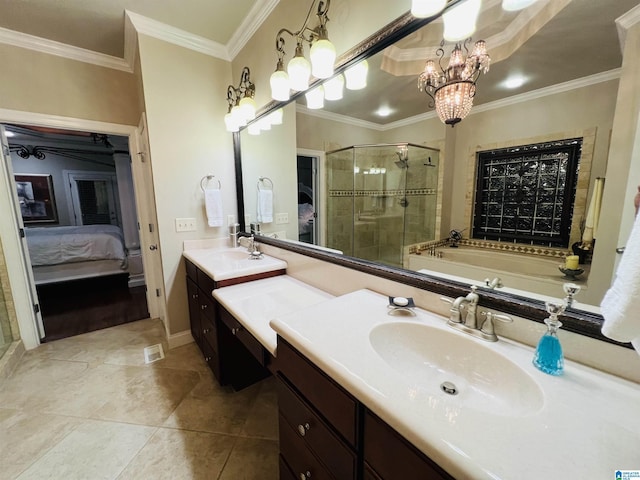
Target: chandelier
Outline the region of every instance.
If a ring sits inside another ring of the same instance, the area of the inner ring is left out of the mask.
[[[477,40],[470,55],[468,48],[471,38],[467,38],[463,44],[457,42],[450,56],[447,68],[441,67],[444,56],[444,39],[436,53],[438,57],[438,67],[434,60],[428,60],[423,71],[418,78],[418,89],[431,97],[430,108],[435,107],[437,113],[442,122],[453,127],[468,115],[473,105],[473,100],[476,90],[476,82],[481,73],[485,73],[489,70],[490,60],[484,40]],[[467,55],[463,54],[463,47]]]

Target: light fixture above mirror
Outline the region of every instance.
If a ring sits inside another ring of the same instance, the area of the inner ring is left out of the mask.
[[[250,79],[250,71],[248,67],[244,67],[241,74],[241,79],[237,88],[232,85],[228,85],[227,92],[228,111],[224,118],[227,131],[232,132],[236,132],[256,117],[256,104],[254,99],[255,93],[255,86]]]
[[[301,28],[294,32],[286,28],[280,29],[276,36],[276,48],[278,60],[275,72],[271,76],[270,80],[272,95],[272,99],[280,101],[288,101],[290,97],[290,90],[303,91],[308,89],[311,75],[320,79],[330,78],[334,72],[334,64],[336,57],[336,49],[329,39],[326,24],[329,19],[327,15],[330,5],[330,0],[312,0],[309,11]],[[287,65],[288,70],[284,71],[285,41],[283,36],[284,32],[296,39],[296,47],[294,55]],[[318,19],[318,25],[312,29],[308,25],[312,10],[317,5],[316,15]],[[304,56],[304,42],[311,46],[309,54],[310,62]]]

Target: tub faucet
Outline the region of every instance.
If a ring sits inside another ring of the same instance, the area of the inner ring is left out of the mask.
[[[501,288],[503,287],[502,280],[498,277],[496,277],[492,279],[492,280],[488,278],[485,278],[484,282],[486,287],[490,289]]]

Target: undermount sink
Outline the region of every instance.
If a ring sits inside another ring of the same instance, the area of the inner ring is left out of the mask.
[[[266,255],[261,255],[258,257],[252,257],[245,247],[236,247],[235,248],[215,249],[195,249],[184,252],[185,257],[194,262],[208,274],[214,280],[219,281],[242,276],[258,274],[272,271],[280,269],[286,269],[287,265],[285,261]]]
[[[544,402],[542,390],[526,371],[506,357],[474,339],[452,331],[448,331],[422,324],[411,322],[391,322],[375,326],[370,332],[369,339],[374,350],[386,363],[414,385],[459,405],[487,413],[504,416],[523,416],[535,413],[541,409]]]

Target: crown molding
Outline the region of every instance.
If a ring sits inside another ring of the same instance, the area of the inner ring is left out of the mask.
[[[569,91],[620,78],[621,70],[619,68],[578,79],[535,90],[473,107],[469,115],[471,115],[496,109]],[[297,103],[295,112],[315,117],[379,131],[386,131],[414,124],[423,121],[437,118],[437,113],[433,110],[387,124],[380,124],[353,118],[348,116],[320,110],[311,110]]]
[[[77,47],[51,40],[11,30],[4,28],[0,28],[0,43],[10,45],[60,57],[92,64],[103,67],[124,71],[129,73],[133,72],[132,66],[125,61],[124,59]]]
[[[159,39],[175,45],[196,51],[220,59],[231,61],[225,46],[217,42],[205,38],[151,19],[125,9],[125,15],[128,16],[135,30],[139,33]]]
[[[627,30],[637,24],[640,20],[640,5],[636,6],[627,12],[616,19],[615,21],[618,33],[619,40],[621,51],[623,54],[626,38]]]
[[[265,0],[256,2],[240,26],[236,30],[227,45],[227,50],[230,58],[234,59],[262,24],[268,17],[278,4],[280,0]]]

